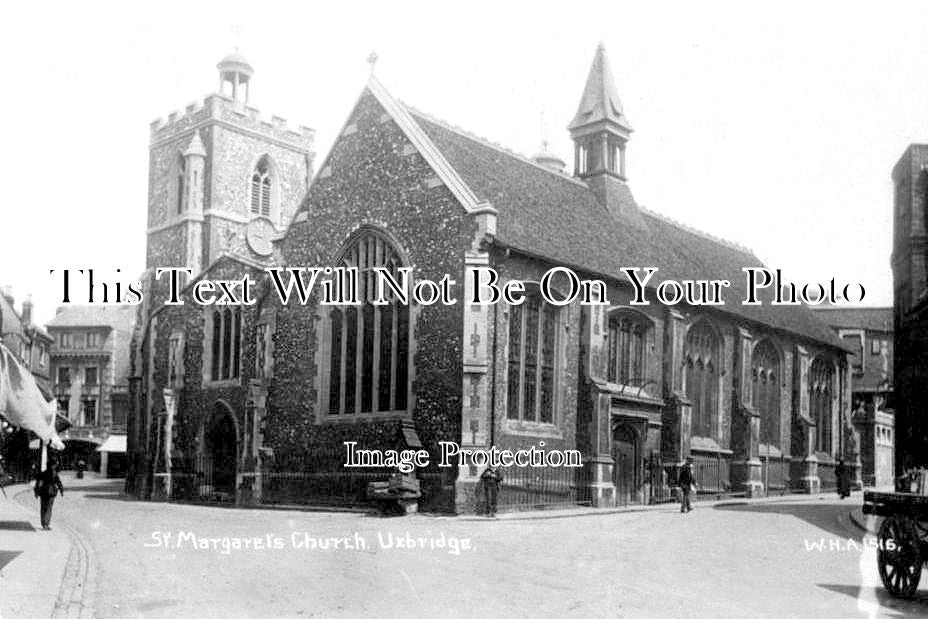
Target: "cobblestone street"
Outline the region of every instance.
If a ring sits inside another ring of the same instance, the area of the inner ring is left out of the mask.
[[[923,615],[928,606],[928,594],[905,604],[888,599],[879,585],[871,541],[847,519],[853,504],[832,499],[803,497],[787,501],[698,506],[691,514],[681,515],[674,506],[637,512],[567,517],[487,520],[426,516],[384,519],[353,513],[248,510],[132,501],[120,495],[120,482],[65,480],[68,492],[55,506],[54,532],[2,530],[0,540],[23,544],[25,558],[54,534],[72,540],[56,611],[59,616],[157,617],[473,615],[479,613],[524,615],[529,608],[546,615],[629,616],[871,616]],[[17,501],[34,509],[31,493],[20,491]],[[20,508],[22,519],[36,518]],[[16,558],[4,570],[17,570]]]

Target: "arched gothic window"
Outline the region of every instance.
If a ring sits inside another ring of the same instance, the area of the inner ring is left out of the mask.
[[[816,451],[830,453],[832,449],[832,425],[831,402],[833,396],[834,372],[832,364],[822,357],[817,357],[811,365],[809,380],[810,398],[810,410],[812,418],[816,425]]]
[[[690,328],[685,341],[686,394],[692,405],[692,435],[703,437],[714,437],[714,430],[718,407],[719,384],[718,339],[712,327],[704,320]]]
[[[177,158],[175,167],[176,181],[176,214],[182,214],[185,210],[185,183],[186,165],[185,158],[179,154]]]
[[[752,358],[753,403],[760,416],[760,442],[770,445],[779,446],[780,442],[780,390],[781,378],[779,358],[778,352],[770,340],[764,340],[755,347]]]
[[[213,309],[210,314],[210,379],[214,381],[236,379],[240,377],[241,337],[241,311],[240,307],[232,308],[227,307]]]
[[[645,379],[648,348],[647,344],[650,324],[646,318],[634,312],[621,311],[613,313],[610,317],[608,323],[607,366],[607,379],[611,382],[622,384],[639,385],[643,384]]]
[[[509,322],[508,395],[508,418],[525,422],[544,423],[554,423],[555,395],[555,370],[557,343],[558,307],[545,302],[538,291],[527,293],[524,303],[511,306]]]
[[[359,413],[406,411],[408,404],[410,321],[409,306],[398,302],[387,286],[383,287],[389,305],[373,305],[377,290],[374,267],[386,268],[397,282],[401,281],[398,269],[403,266],[398,254],[388,240],[372,232],[364,232],[346,251],[340,263],[342,267],[358,269],[358,290],[360,305],[332,307],[329,313],[329,355],[328,414],[333,415],[349,415]]]
[[[266,155],[261,157],[256,166],[251,179],[251,190],[250,213],[254,216],[271,217],[272,183],[270,161]]]

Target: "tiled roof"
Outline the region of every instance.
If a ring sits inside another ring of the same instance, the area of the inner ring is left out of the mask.
[[[837,328],[853,328],[877,331],[893,331],[893,307],[850,307],[822,306],[814,308],[819,318],[831,326]]]
[[[130,330],[135,317],[136,307],[129,305],[117,305],[113,306],[101,305],[71,305],[60,307],[54,318],[46,326],[50,328],[63,327],[110,327],[115,329]]]
[[[742,267],[763,266],[760,260],[746,249],[685,227],[647,210],[641,210],[644,226],[630,225],[608,211],[581,181],[545,168],[529,160],[449,126],[420,112],[410,109],[412,115],[441,153],[479,198],[491,204],[499,211],[497,241],[527,254],[542,257],[552,262],[627,281],[620,267],[658,267],[653,284],[668,279],[729,279],[732,287],[725,292],[726,305],[717,309],[841,348],[845,348],[830,329],[805,306],[771,306],[763,293],[761,306],[743,306],[740,301],[747,295]]]

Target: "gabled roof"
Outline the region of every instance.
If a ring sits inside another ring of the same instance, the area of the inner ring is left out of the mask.
[[[51,328],[88,327],[99,327],[126,330],[130,329],[135,317],[136,307],[132,305],[68,305],[59,307],[55,316],[46,326]]]
[[[599,122],[610,122],[630,132],[632,129],[625,116],[605,50],[604,46],[601,42],[597,49],[578,108],[574,118],[567,128],[572,130]]]
[[[819,306],[814,309],[821,320],[833,327],[837,328],[860,329],[889,332],[893,331],[893,307],[857,307],[835,306]]]
[[[523,253],[626,282],[627,278],[620,269],[624,267],[658,267],[653,284],[668,279],[728,279],[732,286],[723,293],[727,304],[719,310],[844,349],[843,345],[829,328],[805,306],[771,306],[764,292],[762,305],[744,307],[740,301],[746,297],[745,277],[742,268],[763,266],[762,262],[747,249],[686,227],[648,210],[641,209],[644,228],[629,225],[609,212],[582,181],[551,170],[459,130],[415,110],[408,111],[437,149],[478,199],[493,205],[499,214],[496,241]]]
[[[221,264],[228,262],[237,263],[242,266],[260,271],[271,267],[271,265],[267,265],[242,255],[224,251],[219,254],[209,265],[200,272],[194,275],[179,292],[181,296],[186,295],[193,287],[198,282],[208,278]],[[167,308],[174,307],[178,305],[161,304],[150,313],[153,317]]]
[[[612,212],[601,204],[585,182],[547,167],[453,127],[397,101],[372,77],[365,89],[373,94],[445,185],[470,215],[488,212],[499,214],[494,241],[521,253],[598,276],[628,283],[623,267],[659,268],[650,284],[655,286],[665,279],[684,280],[728,279],[732,285],[722,293],[727,304],[714,309],[847,351],[847,346],[805,306],[770,306],[770,290],[760,292],[761,305],[745,306],[740,303],[746,296],[746,282],[742,268],[765,266],[750,250],[677,223],[651,211],[638,207],[626,185],[623,197],[640,217],[641,222],[623,221],[622,212]],[[592,73],[609,75],[604,51],[599,49]],[[613,109],[593,113],[621,114],[619,99],[607,97]],[[615,91],[611,78],[603,83],[604,92]]]

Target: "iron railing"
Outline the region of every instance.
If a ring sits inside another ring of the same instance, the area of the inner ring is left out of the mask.
[[[730,479],[730,460],[719,453],[713,455],[701,454],[693,454],[694,471],[697,487],[696,500],[705,499],[717,499],[738,494],[732,490]]]
[[[768,456],[761,456],[761,462],[762,466],[761,471],[761,479],[767,496],[776,495],[784,495],[790,492],[792,486],[790,474],[791,458],[783,456],[774,457]]]
[[[837,481],[835,473],[835,464],[819,462],[818,467],[818,474],[820,482],[820,488],[822,492],[837,490]]]
[[[547,467],[509,467],[502,470],[503,475],[497,503],[499,511],[513,511],[565,507],[591,504],[589,468]]]

